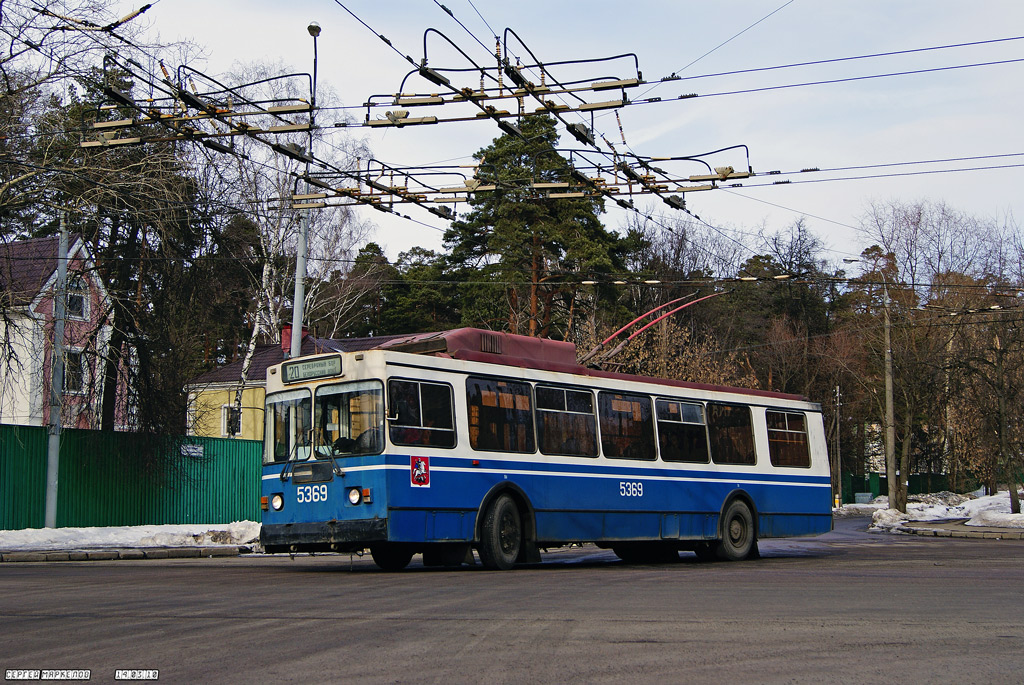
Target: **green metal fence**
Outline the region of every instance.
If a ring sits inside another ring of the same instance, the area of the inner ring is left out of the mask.
[[[72,429],[61,432],[58,490],[57,526],[66,527],[196,523],[213,524],[244,520],[259,521],[261,442],[210,438],[164,438],[126,433],[108,433]],[[0,425],[0,529],[36,528],[44,525],[47,447],[46,428]]]
[[[871,498],[888,494],[888,481],[885,475],[877,473],[870,473],[863,476],[853,474],[849,472],[843,472],[843,495],[844,503],[854,503],[856,493],[871,493]],[[909,478],[908,495],[933,493],[950,489],[949,477],[944,474],[912,474]],[[974,490],[980,485],[971,475],[961,477],[958,490],[962,492]]]

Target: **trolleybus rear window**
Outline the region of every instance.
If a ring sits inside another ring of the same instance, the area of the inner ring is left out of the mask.
[[[453,395],[451,387],[445,384],[393,379],[388,382],[389,406],[389,432],[392,443],[400,445],[425,445],[434,447],[453,448],[456,442],[453,417]]]
[[[705,426],[704,409],[701,404],[658,399],[656,403],[657,423],[661,458],[665,461],[701,463],[707,463],[709,459],[707,431]]]
[[[724,464],[755,464],[756,458],[750,409],[745,406],[714,403],[707,403],[708,427],[712,458],[715,463]]]
[[[596,424],[593,395],[588,391],[542,386],[538,385],[535,390],[536,394],[538,431],[540,450],[543,454],[596,457],[598,453]]]
[[[810,467],[810,457],[805,415],[801,413],[773,411],[768,410],[766,414],[766,418],[770,460],[774,466],[803,467]]]
[[[508,380],[469,377],[467,381],[467,399],[469,415],[469,427],[470,445],[475,450],[531,453],[535,452],[535,441],[530,384]]]
[[[606,457],[628,459],[654,460],[656,456],[651,400],[648,396],[638,395],[629,395],[607,392],[601,392],[599,396],[599,406],[602,448]]]

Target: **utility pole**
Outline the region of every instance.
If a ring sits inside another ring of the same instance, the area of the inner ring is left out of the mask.
[[[843,500],[842,475],[840,449],[840,425],[841,427],[840,414],[841,400],[840,385],[835,386],[835,409],[834,418],[833,447],[832,451],[834,462],[834,472],[836,475],[836,502],[837,506],[842,506]]]
[[[883,274],[884,342],[885,410],[884,443],[889,503],[889,507],[904,510],[906,505],[898,506],[902,499],[898,497],[900,486],[898,479],[901,475],[897,473],[895,457],[895,440],[892,360],[890,303],[887,285]]]
[[[48,528],[56,528],[62,398],[64,379],[64,341],[68,240],[65,212],[60,212],[60,232],[58,252],[57,276],[52,299],[53,337],[51,347],[51,382],[49,400],[47,466],[44,525]]]
[[[884,446],[889,507],[905,511],[905,498],[897,498],[897,494],[900,490],[895,455],[894,401],[893,394],[893,381],[890,302],[887,279],[883,270],[877,269],[883,284],[884,336],[884,379],[885,389]],[[843,262],[849,264],[861,262],[861,259],[850,259],[844,258]]]
[[[298,240],[291,337],[290,346],[290,358],[295,358],[301,355],[302,328],[304,312],[304,282],[307,270],[308,241],[310,217],[310,209],[303,209],[300,234]],[[317,66],[317,39],[321,31],[320,25],[315,21],[308,24],[307,31],[313,39],[314,51],[313,74],[310,108],[310,123],[307,158],[312,155],[312,149],[314,125]],[[305,176],[309,178],[310,165],[307,160],[305,167]],[[309,193],[309,184],[307,179],[305,192]]]

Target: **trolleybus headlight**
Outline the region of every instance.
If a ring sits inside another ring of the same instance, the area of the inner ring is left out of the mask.
[[[348,495],[349,502],[353,505],[358,505],[362,500],[362,493],[360,488],[356,487],[349,490]]]
[[[282,510],[284,503],[283,495],[279,493],[272,495],[271,502],[272,508],[276,511]]]

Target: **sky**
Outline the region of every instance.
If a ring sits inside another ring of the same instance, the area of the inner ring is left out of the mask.
[[[142,16],[148,32],[166,41],[189,38],[203,47],[204,57],[189,65],[211,75],[222,75],[238,62],[279,61],[297,71],[312,71],[313,44],[305,26],[315,19],[323,29],[318,41],[318,91],[330,88],[358,121],[367,111],[358,107],[372,95],[395,94],[411,67],[403,55],[422,60],[425,34],[428,66],[461,67],[470,64],[439,33],[481,64],[494,64],[494,36],[510,28],[543,63],[635,53],[646,85],[626,91],[632,100],[661,97],[662,101],[619,109],[622,133],[613,111],[597,112],[593,127],[619,150],[659,157],[690,155],[745,144],[755,175],[742,186],[688,195],[687,208],[709,224],[748,232],[784,230],[802,216],[824,242],[833,260],[856,256],[870,244],[856,231],[871,202],[937,200],[985,221],[1020,223],[1024,216],[1024,134],[1019,122],[1024,105],[1024,61],[952,70],[959,65],[1024,60],[1024,39],[756,72],[766,67],[1024,36],[1024,4],[1017,1],[883,0],[747,0],[727,3],[661,2],[563,2],[466,0],[371,2],[363,0],[224,1],[160,0]],[[425,126],[334,129],[332,136],[363,136],[376,158],[393,165],[472,164],[472,155],[501,133],[491,120]],[[439,250],[446,221],[410,206],[412,222],[361,209],[378,226],[372,237],[392,258],[414,246]],[[630,59],[552,70],[559,79],[635,76]],[[712,164],[746,168],[746,154],[736,150],[709,158]],[[414,73],[403,91],[434,94],[439,88]],[[647,212],[674,213],[660,200],[640,197],[636,204]],[[605,215],[606,226],[619,231],[627,218],[616,208]],[[458,87],[480,85],[472,72],[451,77]],[[321,111],[316,118],[321,125],[341,117],[339,111]],[[845,82],[785,88],[775,86],[853,78]],[[920,70],[938,71],[867,79],[857,77]],[[766,175],[771,171],[795,172],[810,168],[844,171]],[[522,44],[510,43],[512,55],[530,59]],[[615,93],[589,93],[590,100],[612,99]],[[917,166],[903,163],[942,159],[958,160]],[[953,173],[919,173],[945,169],[975,169]],[[565,134],[562,145],[581,147]],[[706,76],[741,69],[741,75]],[[688,80],[660,81],[674,74]]]

